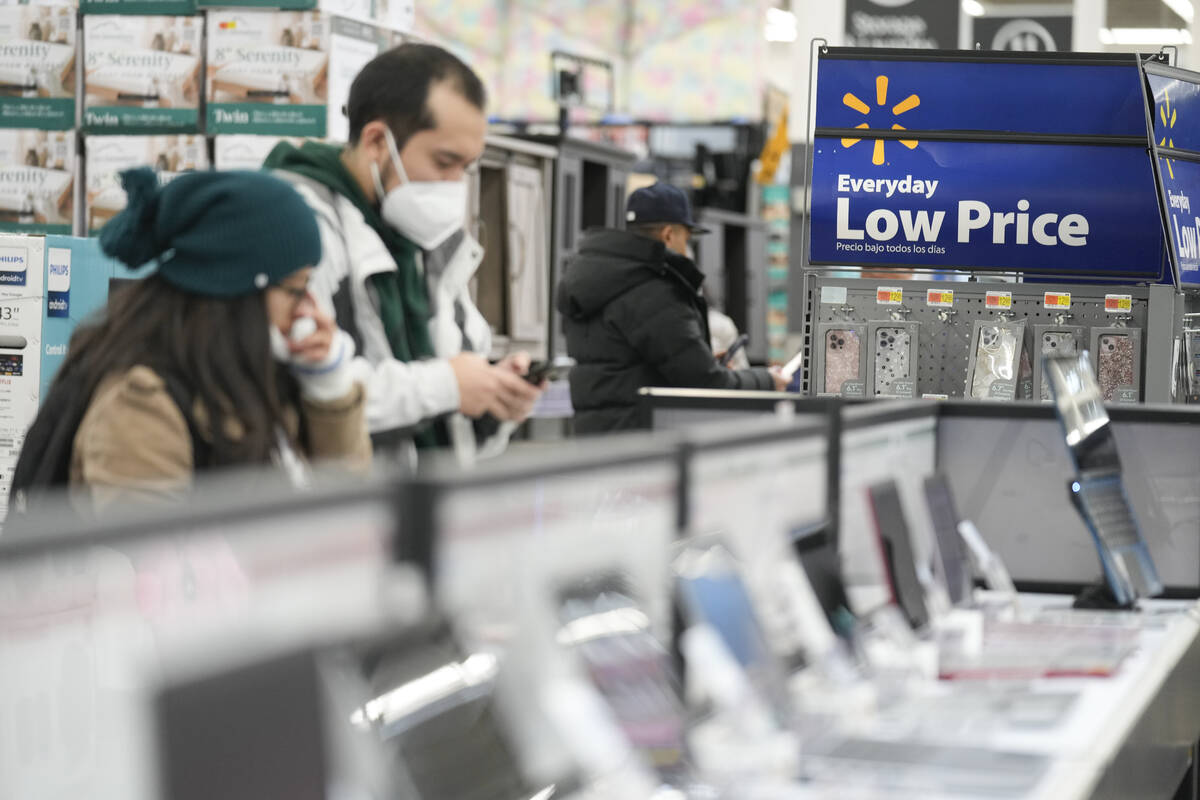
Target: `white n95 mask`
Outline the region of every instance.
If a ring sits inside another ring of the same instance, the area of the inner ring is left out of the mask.
[[[403,183],[390,192],[384,192],[378,166],[372,161],[371,168],[377,196],[381,197],[381,216],[386,223],[425,251],[432,251],[464,226],[468,199],[468,188],[465,179],[454,181],[410,181],[404,169],[391,131],[385,128],[385,135],[393,164]]]

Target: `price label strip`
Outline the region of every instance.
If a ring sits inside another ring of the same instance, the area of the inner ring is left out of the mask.
[[[936,290],[932,289],[927,291],[927,295],[926,302],[928,307],[943,308],[952,308],[954,304],[954,292],[950,290]]]
[[[991,291],[986,293],[985,306],[991,310],[998,310],[1007,311],[1012,309],[1012,296],[1011,292],[1003,292]]]
[[[1051,310],[1057,310],[1064,311],[1071,309],[1071,297],[1070,293],[1053,292],[1046,292],[1044,295],[1044,308]]]
[[[898,306],[903,304],[903,289],[895,287],[879,287],[877,290],[877,305]]]
[[[1111,313],[1128,314],[1132,312],[1132,296],[1128,295],[1119,295],[1111,294],[1105,296],[1105,301],[1104,306],[1106,312]]]

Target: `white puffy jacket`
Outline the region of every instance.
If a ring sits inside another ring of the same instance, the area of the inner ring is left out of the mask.
[[[378,301],[369,277],[399,268],[382,240],[350,200],[319,182],[284,170],[273,173],[296,188],[316,214],[321,236],[322,256],[310,282],[310,290],[326,313],[334,314],[340,326],[355,338],[360,356],[356,360],[356,375],[367,388],[367,422],[373,436],[385,439],[403,435],[419,424],[445,415],[453,446],[461,458],[485,457],[502,452],[516,425],[507,422],[478,446],[473,422],[457,412],[460,402],[457,381],[448,359],[467,350],[487,357],[491,348],[491,329],[470,297],[469,284],[483,257],[482,246],[463,231],[434,253],[418,255],[418,266],[425,275],[431,303],[430,333],[436,357],[409,363],[394,359],[378,309]]]

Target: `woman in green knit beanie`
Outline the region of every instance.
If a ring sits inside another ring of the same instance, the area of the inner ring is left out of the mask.
[[[129,205],[100,232],[101,249],[133,268],[152,268],[151,275],[114,292],[103,315],[78,330],[28,440],[14,479],[14,491],[32,493],[57,483],[70,483],[75,501],[99,508],[122,499],[173,496],[189,487],[197,470],[252,464],[276,463],[301,480],[304,457],[348,460],[363,466],[370,460],[363,390],[353,378],[354,342],[317,308],[307,290],[308,276],[322,253],[314,214],[289,185],[261,172],[200,172],[184,174],[163,187],[149,168],[122,173]],[[69,464],[48,463],[43,443],[70,434]]]

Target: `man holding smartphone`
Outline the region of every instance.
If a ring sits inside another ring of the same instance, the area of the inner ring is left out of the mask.
[[[576,433],[589,434],[639,427],[638,390],[647,386],[782,391],[788,382],[777,372],[762,368],[732,370],[718,363],[711,347],[706,303],[701,292],[704,276],[687,253],[692,236],[706,233],[694,221],[685,192],[669,184],[659,183],[632,193],[627,205],[628,230],[599,230],[586,233],[577,256],[573,258],[557,291],[556,306],[563,316],[569,354],[579,363],[569,374]]]
[[[298,148],[282,142],[264,164],[293,185],[317,215],[323,256],[310,285],[319,305],[356,339],[362,380],[367,390],[367,419],[377,451],[453,446],[460,455],[489,455],[503,449],[513,428],[530,414],[543,386],[524,380],[530,361],[524,352],[489,365],[492,331],[470,297],[469,284],[483,256],[482,247],[464,232],[468,195],[466,173],[484,151],[487,126],[485,89],[477,75],[457,57],[434,45],[405,44],[377,56],[362,69],[351,85],[347,107],[350,142],[345,148],[311,141]]]

